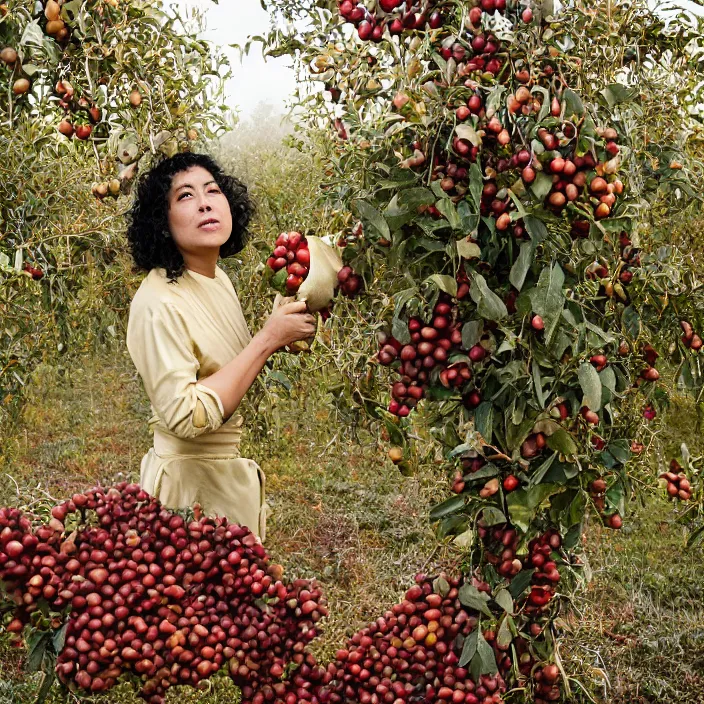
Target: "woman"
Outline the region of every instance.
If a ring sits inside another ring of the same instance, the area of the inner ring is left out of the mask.
[[[280,348],[313,335],[315,322],[302,301],[279,304],[257,335],[250,336],[233,285],[217,262],[240,251],[246,242],[248,225],[253,209],[245,186],[224,172],[209,156],[184,152],[162,161],[141,178],[129,217],[127,234],[136,267],[148,272],[131,304],[127,333],[127,348],[142,379],[154,413],[149,422],[154,434],[154,444],[141,463],[141,485],[167,507],[180,508],[199,503],[207,514],[220,515],[251,528],[263,541],[265,534],[264,474],[254,461],[239,457],[242,417],[234,413],[269,357]]]

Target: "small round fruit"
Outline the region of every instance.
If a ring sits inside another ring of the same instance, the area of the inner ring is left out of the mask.
[[[392,447],[388,452],[389,459],[395,464],[397,464],[402,461],[403,457],[403,449],[399,447]]]
[[[25,94],[29,91],[30,87],[30,81],[26,78],[18,78],[13,84],[13,93],[16,95],[21,95]]]
[[[90,136],[92,132],[92,126],[89,124],[84,124],[76,126],[75,131],[75,136],[80,140],[87,140]]]
[[[63,135],[70,138],[74,134],[74,130],[73,126],[70,121],[66,120],[62,120],[59,124],[57,130]]]
[[[506,492],[511,492],[515,490],[519,486],[520,482],[516,476],[512,475],[508,475],[503,481],[503,487]]]
[[[14,48],[10,47],[4,47],[0,53],[0,60],[9,65],[13,65],[17,60],[18,56],[17,52]]]
[[[141,93],[135,89],[130,93],[129,98],[130,105],[135,108],[139,107],[141,105],[142,99]]]

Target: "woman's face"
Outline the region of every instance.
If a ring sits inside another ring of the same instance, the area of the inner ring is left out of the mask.
[[[229,239],[232,229],[232,218],[228,200],[222,192],[209,171],[198,165],[173,175],[170,189],[167,196],[168,204],[168,223],[171,234],[179,250],[183,253],[197,256],[221,247]]]

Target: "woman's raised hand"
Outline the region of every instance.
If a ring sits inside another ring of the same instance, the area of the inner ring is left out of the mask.
[[[307,339],[313,336],[316,330],[316,321],[314,316],[307,312],[306,303],[302,301],[292,301],[290,302],[283,302],[275,308],[261,331],[277,349],[289,345],[294,342]]]

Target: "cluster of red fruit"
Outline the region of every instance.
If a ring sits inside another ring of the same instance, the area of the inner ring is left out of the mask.
[[[457,319],[457,308],[450,297],[443,293],[435,306],[431,321],[425,324],[419,317],[413,317],[408,321],[409,343],[404,345],[391,336],[381,334],[378,360],[382,365],[389,366],[395,363],[402,378],[393,384],[391,392],[392,397],[388,410],[395,415],[405,418],[424,396],[427,389],[437,380],[446,388],[463,389],[473,377],[467,357],[472,364],[479,364],[488,354],[481,345],[472,346],[463,361],[451,362],[453,355],[462,353],[462,322]]]
[[[343,0],[339,4],[339,11],[342,18],[356,26],[359,38],[364,41],[381,42],[384,36],[384,30],[388,27],[389,34],[398,35],[407,30],[424,30],[426,26],[433,30],[442,26],[443,20],[441,13],[431,8],[437,3],[425,0],[421,3],[416,0],[378,0],[378,7],[385,14],[378,16],[375,11],[368,10],[359,0]]]
[[[286,269],[288,275],[285,282],[286,291],[291,294],[295,294],[309,273],[310,263],[310,253],[306,239],[300,232],[287,232],[279,235],[275,243],[275,248],[272,254],[267,260],[267,265],[275,272]]]
[[[488,562],[494,565],[501,576],[507,579],[511,579],[523,569],[523,564],[516,554],[519,542],[519,536],[514,528],[506,524],[488,528],[483,525],[483,519],[479,521],[478,532],[483,541],[485,549],[485,556]],[[497,484],[498,491],[498,479]]]
[[[525,566],[537,568],[533,574],[531,590],[528,596],[525,610],[529,615],[543,612],[554,595],[556,586],[561,578],[555,562],[552,556],[562,545],[562,540],[558,531],[550,530],[541,536],[530,541],[528,547],[529,552]]]
[[[353,299],[363,289],[363,280],[361,276],[355,273],[351,266],[343,266],[339,271],[337,275],[340,291],[347,297]]]
[[[694,332],[692,325],[687,321],[683,320],[679,322],[683,332],[682,339],[683,344],[688,348],[697,352],[702,348],[703,343],[701,338],[698,334]]]
[[[621,515],[616,511],[607,515],[605,511],[606,507],[606,500],[605,495],[607,488],[607,484],[604,478],[599,477],[590,483],[589,488],[593,503],[595,507],[599,512],[605,525],[610,528],[617,530],[621,528],[623,523]]]
[[[92,135],[93,125],[98,123],[102,118],[102,112],[100,108],[83,96],[74,101],[75,91],[71,83],[66,80],[60,80],[56,83],[55,92],[60,97],[59,106],[65,111],[66,117],[58,124],[58,131],[69,139],[73,136],[80,140],[86,140]]]
[[[559,667],[551,662],[535,668],[535,660],[530,650],[530,642],[521,636],[514,641],[518,658],[518,670],[525,678],[532,677],[535,683],[533,704],[544,704],[550,702],[561,700],[561,692],[557,684],[560,677]]]
[[[189,522],[167,510],[137,486],[124,483],[108,490],[94,489],[53,508],[51,521],[33,531],[29,520],[16,509],[0,509],[0,579],[18,607],[6,629],[19,634],[44,601],[51,612],[69,611],[65,647],[58,657],[57,671],[62,681],[97,694],[111,688],[122,675],[135,674],[142,682],[141,694],[152,704],[163,704],[165,689],[177,684],[195,685],[227,664],[237,684],[257,689],[277,683],[290,663],[302,664],[305,645],[316,635],[316,622],[328,613],[317,585],[304,580],[282,583],[283,568],[270,562],[265,550],[249,530],[221,519],[203,518]]]
[[[502,60],[496,55],[500,48],[500,41],[492,33],[485,33],[476,28],[476,33],[467,46],[457,41],[455,37],[450,36],[443,40],[440,50],[440,55],[447,61],[452,59],[458,64],[457,74],[460,79],[476,72],[487,73],[494,77],[499,73],[503,65]],[[473,83],[472,79],[468,78],[464,84],[470,88]],[[478,8],[473,8],[469,15],[474,11],[482,11]]]
[[[667,492],[670,497],[674,498],[678,498],[683,501],[689,501],[692,497],[692,487],[686,475],[682,470],[681,466],[676,459],[671,459],[669,471],[660,475],[660,478],[665,479],[667,483]]]
[[[460,580],[442,576],[435,580],[419,575],[402,602],[350,639],[346,648],[337,652],[336,661],[329,666],[343,700],[331,696],[330,702],[359,702],[363,704],[402,704],[415,701],[432,701],[441,704],[501,704],[505,685],[501,675],[483,675],[475,682],[460,659],[463,642],[478,626],[477,612],[465,608],[460,601]]]
[[[467,168],[459,165],[449,157],[436,155],[433,162],[434,164],[431,176],[431,181],[440,181],[440,186],[442,190],[449,194],[453,201],[457,201],[466,195],[469,189],[468,172]],[[454,148],[457,153],[471,161],[475,161],[478,153],[478,147],[468,145],[466,151],[464,147],[465,141],[455,137]],[[419,207],[419,212],[427,212],[435,218],[443,217],[440,212],[433,204]]]

